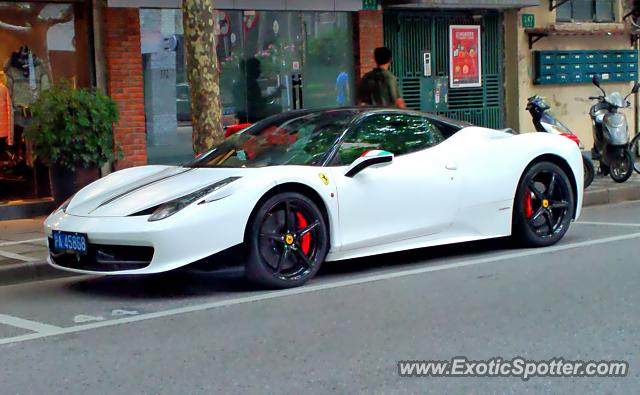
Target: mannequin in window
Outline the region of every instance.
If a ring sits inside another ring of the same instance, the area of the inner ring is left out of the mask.
[[[44,64],[41,59],[37,56],[26,46],[21,46],[18,52],[13,52],[9,61],[5,67],[5,71],[7,78],[7,86],[9,89],[14,109],[29,109],[40,93],[50,87],[50,80]],[[26,126],[19,120],[16,116],[16,123],[22,126]]]
[[[13,145],[14,134],[13,127],[13,110],[9,90],[6,85],[6,77],[4,72],[0,70],[0,140],[5,140],[4,142],[9,146]]]
[[[35,101],[41,92],[50,87],[50,80],[46,70],[46,67],[42,60],[31,51],[29,47],[23,45],[17,52],[13,52],[4,69],[7,80],[7,86],[12,104],[15,133],[16,153],[18,158],[24,158],[31,165],[31,155],[28,154],[28,145],[22,144],[24,128],[28,126],[31,122],[31,106]]]

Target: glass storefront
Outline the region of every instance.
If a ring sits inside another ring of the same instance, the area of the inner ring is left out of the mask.
[[[217,11],[217,54],[221,69],[220,84],[225,126],[239,123],[252,122],[280,112],[295,109],[353,105],[353,64],[352,15],[347,12],[251,11]],[[188,87],[185,81],[181,10],[165,9],[140,9],[145,89],[145,110],[147,114],[147,151],[149,163],[179,163],[192,159],[190,116]]]
[[[87,64],[89,53],[86,10],[84,4],[7,2],[0,2],[0,204],[18,200],[50,196],[48,170],[34,158],[24,137],[24,129],[31,123],[31,106],[41,92],[54,83],[64,80],[75,86],[89,86],[91,78]]]

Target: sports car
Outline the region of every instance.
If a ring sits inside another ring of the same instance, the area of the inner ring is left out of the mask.
[[[180,166],[142,166],[117,171],[81,189],[47,218],[44,225],[49,242],[49,263],[57,268],[78,272],[116,275],[164,272],[194,263],[210,262],[231,250],[241,253],[247,279],[264,286],[281,289],[301,285],[314,276],[324,261],[334,261],[423,247],[510,236],[527,246],[548,246],[560,240],[580,213],[583,193],[582,156],[575,143],[561,136],[539,133],[514,134],[512,130],[493,130],[425,113],[392,109],[341,108],[287,112],[267,118],[233,135],[191,163]]]

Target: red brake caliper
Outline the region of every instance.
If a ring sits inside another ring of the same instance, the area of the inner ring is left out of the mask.
[[[301,249],[304,254],[307,255],[310,249],[311,235],[310,233],[307,233],[301,237],[300,243]],[[298,230],[304,229],[308,225],[308,221],[304,218],[300,212],[295,212],[296,216],[298,225]]]
[[[533,211],[531,195],[531,191],[527,188],[525,191],[524,202],[524,208],[525,216],[528,220],[529,219],[533,216]]]

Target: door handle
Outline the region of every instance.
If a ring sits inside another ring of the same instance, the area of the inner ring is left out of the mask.
[[[457,164],[453,163],[447,163],[445,166],[446,169],[449,170],[457,170],[458,167]]]

